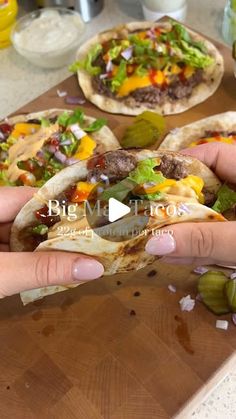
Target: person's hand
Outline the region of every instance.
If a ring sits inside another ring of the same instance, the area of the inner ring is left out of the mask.
[[[236,265],[236,221],[234,222],[222,222],[182,223],[163,228],[160,235],[152,237],[146,244],[146,250],[149,254],[163,256],[160,260],[165,263],[182,264],[188,264],[190,263],[203,265],[210,264]],[[232,183],[236,183],[236,146],[219,143],[211,143],[184,150],[181,153],[195,157],[203,162],[224,181]]]
[[[74,253],[58,252],[26,252],[18,253],[9,251],[9,243],[11,224],[23,205],[32,197],[35,191],[33,188],[25,187],[0,187],[0,264],[1,268],[0,285],[0,298],[12,295],[25,290],[53,285],[76,283],[87,281],[98,278],[102,275],[104,270],[102,264],[92,258]]]

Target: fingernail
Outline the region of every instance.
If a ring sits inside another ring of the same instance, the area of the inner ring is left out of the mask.
[[[152,255],[158,255],[160,256],[165,255],[171,253],[175,250],[176,244],[173,235],[166,233],[164,234],[160,234],[159,236],[153,237],[148,241],[145,248],[146,252]]]
[[[101,263],[94,259],[87,258],[83,257],[85,258],[79,258],[74,262],[73,269],[73,275],[74,281],[83,281],[81,280],[87,281],[95,279],[100,277],[103,275],[104,271],[103,265]]]

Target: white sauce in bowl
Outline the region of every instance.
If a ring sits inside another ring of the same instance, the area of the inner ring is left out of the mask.
[[[31,21],[22,29],[14,34],[14,42],[18,48],[37,53],[49,53],[53,51],[61,50],[68,47],[79,38],[83,31],[84,25],[79,15],[65,15],[61,14],[56,10],[43,10],[39,17]]]

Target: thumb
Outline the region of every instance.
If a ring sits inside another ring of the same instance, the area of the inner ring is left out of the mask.
[[[96,260],[86,256],[73,253],[59,252],[12,253],[4,252],[0,254],[1,275],[0,284],[0,298],[12,295],[22,291],[26,290],[54,285],[77,283],[88,281],[102,276],[104,270],[102,264]]]
[[[181,257],[189,260],[184,262],[189,263],[199,262],[199,257],[202,263],[208,264],[217,263],[225,263],[229,265],[232,265],[236,263],[236,222],[213,223],[189,223],[177,224],[165,229],[158,230],[155,234],[155,236],[150,239],[146,245],[146,250],[149,254],[163,256],[168,256],[168,258],[162,258],[167,262],[171,258],[176,258],[173,260],[176,264]]]

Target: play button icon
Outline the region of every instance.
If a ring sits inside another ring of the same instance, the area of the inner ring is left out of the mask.
[[[125,203],[114,197],[110,197],[106,199],[100,199],[99,193],[97,193],[97,186],[95,186],[84,204],[84,213],[86,218],[83,222],[86,226],[86,222],[94,235],[98,235],[104,240],[115,242],[123,242],[144,233],[149,220],[150,208],[149,202],[144,201],[133,195],[130,199],[126,199]],[[93,199],[95,195],[97,199]],[[87,230],[85,229],[85,235]]]
[[[108,204],[109,204],[108,211],[108,216],[109,222],[113,222],[121,218],[130,213],[131,209],[130,207],[122,203],[114,198],[110,198]]]

